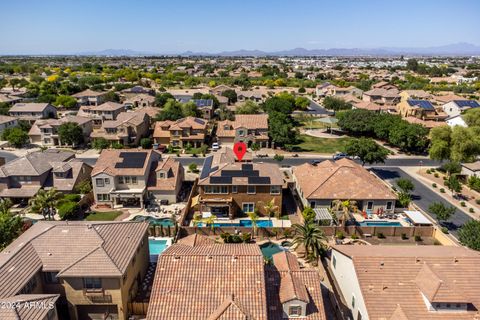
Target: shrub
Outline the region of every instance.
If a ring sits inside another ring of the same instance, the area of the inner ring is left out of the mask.
[[[241,236],[243,242],[247,243],[251,241],[251,234],[249,233],[243,233]]]
[[[433,243],[435,245],[437,246],[442,244],[441,243],[439,240],[435,239]]]
[[[433,172],[429,169],[427,169],[426,172],[427,174],[431,174]]]
[[[81,196],[78,194],[67,194],[62,198],[65,200],[73,202],[79,202],[81,200]]]
[[[404,233],[401,234],[401,239],[403,240],[407,240],[408,238],[406,234]]]
[[[434,177],[437,178],[439,177],[439,174],[438,173],[434,173]]]
[[[474,208],[469,208],[469,212],[472,213],[476,212],[475,211]]]
[[[437,188],[437,184],[435,183],[433,183],[432,186],[433,188]]]
[[[85,194],[89,193],[92,189],[91,179],[86,179],[78,184],[75,188],[74,191],[81,194]]]
[[[77,212],[79,208],[78,204],[75,202],[67,201],[58,206],[58,213],[60,217],[62,220],[70,218],[74,216]]]
[[[415,235],[414,238],[416,242],[418,242],[422,241],[422,237],[419,235]]]
[[[386,238],[384,234],[382,232],[378,232],[377,235],[378,238],[381,239],[385,239]]]
[[[194,163],[190,163],[188,167],[189,171],[193,172],[197,172],[198,170],[197,165]]]
[[[345,238],[345,236],[343,232],[342,231],[338,231],[336,232],[336,236],[338,239],[342,239],[341,240]]]
[[[440,188],[439,190],[441,193],[445,193],[445,189],[444,188]]]
[[[444,234],[448,234],[449,232],[448,228],[446,227],[442,227],[441,230]]]
[[[359,238],[358,235],[354,234],[351,236],[351,239],[355,240]]]
[[[275,160],[279,162],[283,161],[284,160],[284,156],[279,154],[275,154],[273,158]]]
[[[150,149],[152,146],[152,140],[149,138],[143,138],[140,140],[140,144],[143,149]]]
[[[476,199],[475,201],[477,205],[478,203],[480,206],[480,199]]]
[[[460,204],[462,207],[466,207],[466,203],[463,201],[461,201]]]

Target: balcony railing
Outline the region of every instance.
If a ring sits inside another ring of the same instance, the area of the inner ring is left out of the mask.
[[[84,289],[83,293],[85,297],[89,299],[92,303],[112,303],[112,295],[111,295],[107,293],[102,289]]]

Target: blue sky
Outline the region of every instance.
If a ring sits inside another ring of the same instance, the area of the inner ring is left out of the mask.
[[[2,14],[0,20],[0,54],[70,53],[111,49],[128,49],[161,53],[176,53],[188,50],[212,52],[242,49],[255,49],[271,51],[301,47],[310,49],[325,48],[424,47],[464,42],[480,45],[480,31],[479,25],[480,1],[476,0],[316,0],[243,0],[239,1],[217,0],[177,0],[173,1],[155,0],[11,0],[2,2]]]

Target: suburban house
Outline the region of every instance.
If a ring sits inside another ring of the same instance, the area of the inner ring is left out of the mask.
[[[99,128],[102,124],[104,120],[116,120],[117,116],[121,113],[125,111],[124,105],[114,102],[106,102],[99,105],[92,105],[84,106],[80,107],[77,115],[79,116],[93,118],[93,124],[94,128]]]
[[[42,119],[53,118],[57,118],[57,109],[52,105],[48,103],[17,103],[9,109],[9,116],[18,118],[18,120],[23,120],[27,121],[32,124],[37,120]]]
[[[218,122],[216,135],[220,144],[232,144],[236,142],[241,141],[245,143],[249,146],[254,143],[258,144],[262,148],[269,148],[268,125],[268,114],[251,114],[239,115],[241,114],[235,116],[235,120],[226,120]]]
[[[477,101],[473,100],[454,100],[447,103],[442,106],[443,111],[451,117],[459,115],[464,112],[470,109],[480,107],[480,105]]]
[[[337,245],[333,247],[329,267],[338,291],[350,312],[349,318],[354,320],[367,319],[381,319],[402,320],[406,319],[439,320],[471,320],[478,319],[478,311],[480,307],[480,296],[477,291],[480,284],[480,278],[476,276],[480,271],[480,257],[479,253],[461,246],[375,246]]]
[[[133,97],[141,94],[142,95],[155,96],[155,90],[151,88],[140,86],[137,85],[130,88],[128,88],[121,90],[121,95],[127,99],[129,99]]]
[[[356,103],[352,104],[352,109],[362,109],[371,111],[382,112],[395,113],[396,111],[395,106],[381,105],[374,102],[361,101],[361,102]]]
[[[177,243],[167,248],[159,257],[146,319],[151,320],[183,320],[192,319],[192,314],[198,319],[240,319],[271,320],[300,318],[301,319],[317,319],[322,320],[331,319],[325,308],[327,301],[321,282],[321,278],[316,270],[307,268],[300,268],[295,256],[289,253],[279,253],[273,256],[273,265],[266,267],[260,247],[255,244],[222,244],[203,236],[195,234],[179,239]],[[196,271],[192,278],[192,270]]]
[[[230,90],[236,90],[232,87],[231,87],[224,85],[219,85],[215,87],[210,89],[209,92],[210,94],[219,95],[217,96],[222,96],[225,91]]]
[[[19,294],[11,297],[0,298],[0,304],[6,307],[0,308],[0,319],[31,320],[37,319],[44,320],[59,320],[56,303],[60,295],[56,294]],[[30,306],[42,306],[36,308]]]
[[[155,97],[147,94],[141,93],[130,97],[126,99],[123,103],[126,109],[138,108],[147,107],[151,107],[154,105],[155,101]]]
[[[460,114],[458,115],[452,116],[445,119],[445,122],[451,127],[457,126],[468,127],[468,126],[463,117],[464,116]]]
[[[452,101],[459,100],[466,100],[464,97],[456,95],[457,94],[449,93],[451,94],[437,95],[433,96],[432,100],[438,105],[442,105],[442,106]]]
[[[110,142],[111,144],[118,143],[124,146],[138,146],[141,139],[149,135],[150,123],[150,118],[147,113],[140,111],[135,111],[131,112],[122,112],[117,115],[116,120],[104,120],[100,128],[95,130],[91,134],[91,138],[96,139],[103,138]]]
[[[399,90],[398,89],[395,85],[388,83],[390,82],[384,81],[380,81],[380,82],[373,84],[372,87],[373,89],[378,88],[387,89],[385,90],[395,89]]]
[[[198,184],[199,197],[198,200],[201,214],[209,213],[221,217],[228,217],[232,219],[239,216],[243,216],[249,213],[257,211],[261,216],[267,214],[264,206],[273,200],[280,214],[282,209],[282,190],[284,182],[282,172],[277,164],[269,163],[246,163],[238,162],[224,163],[217,166],[213,166],[213,156],[209,156],[205,160],[200,176]]]
[[[411,99],[429,100],[433,98],[433,95],[423,90],[404,90],[399,93],[401,101]]]
[[[207,121],[201,118],[188,117],[173,121],[169,120],[156,122],[153,136],[155,143],[164,146],[170,146],[184,148],[188,145],[192,147],[199,147],[205,143],[205,139],[207,135]]]
[[[398,111],[402,117],[414,117],[423,120],[444,121],[448,116],[443,110],[435,108],[431,102],[427,100],[422,100],[409,99],[403,100],[396,106]]]
[[[387,185],[360,165],[351,160],[345,158],[335,161],[326,160],[316,165],[306,163],[292,168],[296,191],[304,207],[309,206],[313,208],[331,208],[333,200],[356,200],[358,209],[370,213],[375,213],[381,211],[388,213],[393,213],[395,206],[396,196]]]
[[[16,117],[7,116],[3,115],[0,115],[0,136],[1,136],[4,130],[8,128],[12,128],[17,126],[18,125],[18,121]]]
[[[104,100],[106,92],[100,92],[89,89],[80,92],[73,95],[71,96],[77,99],[77,103],[81,106],[92,106],[100,105]]]
[[[366,102],[371,102],[383,105],[391,105],[389,106],[396,105],[400,100],[399,93],[397,89],[392,89],[388,90],[383,88],[375,88],[368,91],[363,92],[362,100]]]
[[[74,153],[53,149],[49,149],[43,152],[32,152],[23,157],[17,158],[8,162],[0,167],[0,198],[9,198],[15,202],[28,199],[35,196],[41,188],[47,189],[53,187],[64,193],[72,193],[78,184],[90,178],[92,168],[78,159],[74,158]]]
[[[258,103],[263,101],[264,99],[263,95],[260,91],[242,90],[237,92],[237,101],[240,102],[244,102],[248,100],[251,100]]]
[[[340,87],[338,87],[334,85],[329,84],[329,85],[323,87],[322,89],[323,95],[328,96],[343,97],[341,96],[352,95],[357,97],[361,97],[363,92],[362,90],[357,88],[353,86],[345,87],[346,88]]]
[[[209,120],[212,119],[214,110],[213,100],[211,99],[192,99],[191,101],[195,104],[202,115],[202,118]]]
[[[467,177],[474,176],[480,177],[480,160],[477,161],[472,163],[462,163],[461,166],[462,166],[461,175],[463,175]]]
[[[38,299],[48,299],[58,307],[58,319],[82,320],[87,319],[128,319],[128,304],[136,294],[148,268],[149,255],[148,240],[148,224],[144,222],[95,222],[73,221],[40,221],[36,223],[2,251],[0,259],[0,300],[17,298],[21,300]],[[24,319],[56,319],[56,309],[42,308],[29,308],[30,312],[39,312],[39,316]],[[52,314],[45,317],[42,311],[46,313],[53,309]],[[17,317],[2,317],[2,319],[23,319]],[[1,309],[0,315],[6,311]]]
[[[23,100],[23,98],[21,97],[10,95],[0,93],[0,103],[5,103],[9,105],[12,105]]]
[[[175,160],[168,158],[162,159],[160,154],[153,150],[115,149],[103,150],[91,173],[95,201],[97,207],[108,207],[112,208],[129,207],[136,207],[143,208],[146,200],[165,200],[173,203],[176,202],[177,198],[183,178],[183,167],[179,165]]]
[[[83,133],[84,141],[89,141],[92,130],[92,120],[89,118],[77,116],[68,116],[58,119],[48,119],[36,120],[32,126],[28,134],[32,144],[36,144],[42,146],[61,146],[62,142],[59,137],[58,130],[61,125],[67,123],[76,123],[81,128]]]

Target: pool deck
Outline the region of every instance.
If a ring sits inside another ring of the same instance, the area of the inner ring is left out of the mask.
[[[354,219],[358,222],[380,222],[378,221],[385,222],[390,222],[390,223],[394,222],[399,223],[404,227],[412,227],[409,223],[404,220],[403,215],[399,214],[396,215],[398,215],[398,219],[388,219],[377,216],[379,215],[374,214],[368,215],[372,218],[370,219],[365,219],[362,215],[358,214],[353,214]]]
[[[274,228],[273,227],[277,228],[286,227],[291,227],[291,221],[289,220],[283,220],[275,218],[259,218],[257,223],[262,221],[266,221],[270,220],[272,223],[272,227],[268,227],[270,228]],[[228,224],[239,224],[241,219],[242,220],[251,220],[247,217],[242,217],[244,218],[236,218],[231,220],[229,219],[217,219],[213,222],[215,223]],[[193,220],[190,223],[190,227],[194,227]],[[231,226],[234,227],[239,227],[237,226]]]
[[[166,248],[167,248],[172,245],[173,238],[169,237],[155,237],[151,236],[147,238],[150,240],[166,240]]]

